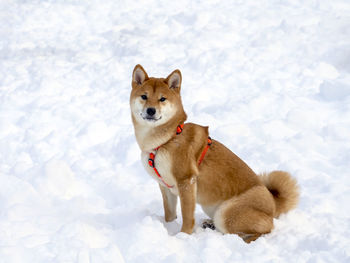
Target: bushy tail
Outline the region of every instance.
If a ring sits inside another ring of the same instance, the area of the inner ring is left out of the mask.
[[[282,171],[274,171],[269,173],[265,173],[260,176],[260,178],[263,183],[271,193],[274,198],[276,206],[276,210],[275,217],[279,217],[280,214],[285,213],[291,209],[295,208],[299,200],[299,188],[296,181],[289,173]]]

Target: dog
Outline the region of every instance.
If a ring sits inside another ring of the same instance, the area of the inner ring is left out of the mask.
[[[148,174],[158,182],[162,196],[166,223],[177,219],[176,210],[178,196],[180,201],[183,221],[181,231],[190,234],[194,231],[195,221],[194,216],[196,203],[200,204],[204,212],[209,216],[210,220],[204,222],[203,226],[218,230],[223,233],[237,234],[247,243],[255,240],[264,234],[270,233],[273,228],[273,218],[278,218],[280,214],[284,213],[296,207],[299,197],[299,189],[296,181],[289,173],[282,171],[275,171],[258,176],[247,164],[231,151],[218,141],[210,138],[206,127],[191,123],[185,123],[187,116],[183,107],[180,93],[182,78],[180,70],[175,70],[165,78],[159,78],[149,77],[142,65],[136,65],[132,74],[132,88],[130,98],[131,115],[137,142],[141,150],[141,160]]]

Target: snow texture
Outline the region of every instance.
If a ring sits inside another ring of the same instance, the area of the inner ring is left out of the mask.
[[[109,0],[99,1],[1,0],[0,5],[0,262],[234,262],[350,262],[350,173],[350,2],[346,0],[269,0],[137,1]],[[182,97],[189,121],[210,126],[210,135],[224,143],[251,166],[257,173],[277,169],[289,171],[297,178],[301,188],[301,201],[297,209],[275,220],[275,230],[248,245],[235,235],[223,235],[215,231],[200,229],[200,222],[207,218],[198,206],[196,212],[197,227],[191,236],[180,232],[182,217],[171,223],[165,223],[160,192],[156,182],[146,174],[140,162],[140,151],[136,143],[130,116],[129,99],[132,68],[138,63],[142,64],[151,76],[164,77],[178,67],[183,75]]]

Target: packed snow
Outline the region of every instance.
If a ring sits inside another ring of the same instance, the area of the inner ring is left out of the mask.
[[[0,5],[0,262],[99,262],[350,262],[350,24],[350,2],[346,0],[324,1],[320,0],[170,1],[77,1],[1,0]],[[301,189],[301,197],[299,207],[276,220],[273,232],[247,245],[237,235],[225,235],[199,226],[207,215],[197,206],[195,231],[191,236],[180,232],[182,219],[179,205],[177,220],[168,224],[164,221],[161,195],[156,182],[146,174],[140,161],[140,152],[134,136],[129,107],[129,98],[132,68],[140,62],[151,76],[164,77],[178,67],[183,75],[182,91],[183,101],[190,122],[209,126],[211,137],[221,141],[251,166],[257,173],[279,169],[288,171],[297,179]]]

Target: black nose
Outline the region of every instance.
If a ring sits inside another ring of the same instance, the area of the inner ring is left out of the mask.
[[[147,108],[147,113],[149,116],[153,116],[156,112],[156,109],[154,108]]]

